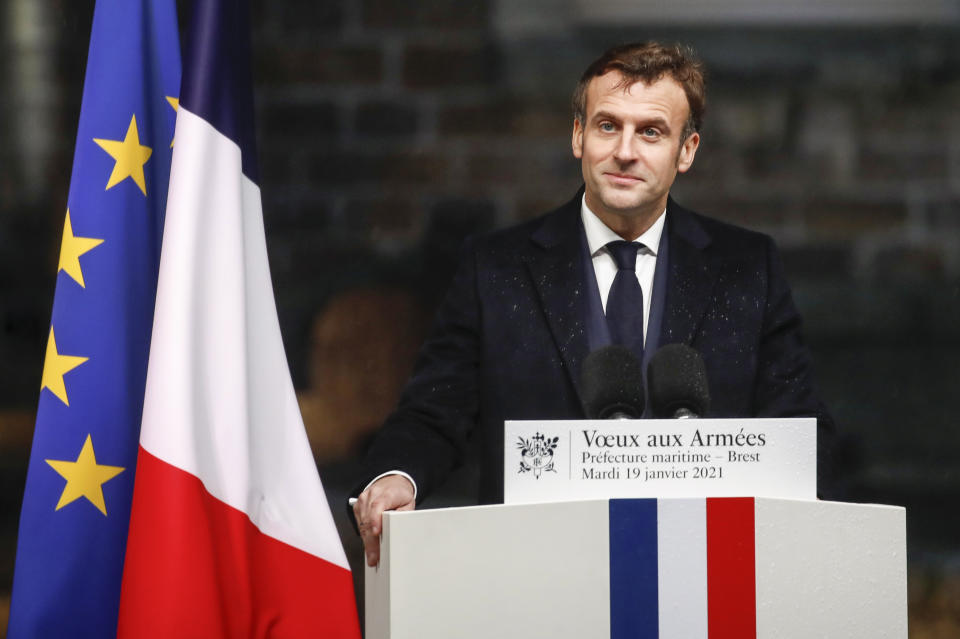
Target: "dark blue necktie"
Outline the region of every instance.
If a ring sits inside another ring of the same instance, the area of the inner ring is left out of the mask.
[[[623,345],[628,348],[642,361],[643,355],[643,293],[635,273],[638,250],[644,246],[638,242],[614,241],[606,245],[617,265],[618,269],[607,298],[606,317],[613,344]]]

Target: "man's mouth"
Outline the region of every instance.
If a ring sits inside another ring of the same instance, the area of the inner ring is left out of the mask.
[[[643,181],[640,177],[633,175],[614,172],[607,172],[603,174],[616,184],[630,185]]]

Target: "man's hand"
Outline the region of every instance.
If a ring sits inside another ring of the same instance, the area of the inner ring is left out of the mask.
[[[389,475],[379,479],[362,492],[353,507],[357,524],[364,546],[367,564],[372,567],[378,565],[380,552],[380,534],[382,527],[382,513],[387,510],[409,511],[415,509],[415,499],[414,488],[410,481],[401,475]]]

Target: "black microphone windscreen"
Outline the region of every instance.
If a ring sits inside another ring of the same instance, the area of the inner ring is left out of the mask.
[[[672,418],[682,415],[704,416],[710,408],[710,398],[705,365],[699,352],[689,346],[682,344],[668,344],[659,349],[648,362],[647,377],[651,408],[655,418]]]
[[[592,352],[584,359],[581,371],[581,391],[587,416],[592,419],[606,419],[618,417],[640,418],[644,410],[645,400],[642,365],[628,348],[617,345],[601,347]]]

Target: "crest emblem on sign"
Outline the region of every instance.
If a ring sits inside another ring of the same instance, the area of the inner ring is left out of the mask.
[[[533,472],[535,478],[539,479],[543,472],[556,472],[554,465],[554,454],[559,442],[559,437],[546,437],[538,431],[532,438],[526,439],[519,436],[517,446],[521,455],[520,465],[518,473]]]

